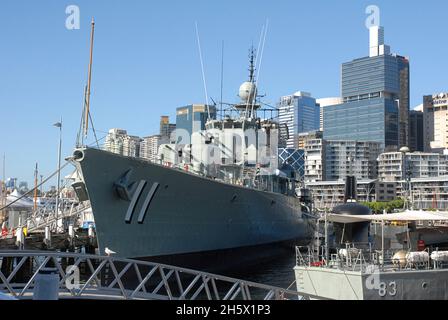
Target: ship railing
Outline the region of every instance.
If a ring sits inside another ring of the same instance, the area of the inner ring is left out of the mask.
[[[333,250],[327,254],[325,246],[315,247],[298,247],[296,251],[297,260],[296,262],[298,266],[314,267],[333,268],[344,269],[354,271],[364,271],[372,265],[378,264],[379,260],[379,253],[372,250],[371,246],[362,246],[363,249],[358,249],[352,244],[346,244],[344,248],[337,249]]]
[[[346,243],[345,247],[333,249],[326,255],[324,246],[318,247],[308,246],[310,247],[296,247],[296,264],[299,266],[313,267],[334,268],[349,270],[353,271],[370,272],[373,270],[394,270],[398,271],[415,270],[444,269],[448,269],[448,251],[437,248],[432,251],[429,247],[419,253],[427,253],[412,259],[408,259],[407,253],[416,252],[409,249],[405,250],[396,249],[392,250],[374,250],[370,244],[360,244]],[[434,256],[436,260],[433,260],[433,253],[437,253]],[[401,256],[395,255],[401,251]]]
[[[32,299],[36,289],[36,283],[43,271],[53,270],[55,277],[54,281],[57,288],[57,299],[97,299],[154,300],[296,300],[305,298],[314,299],[315,297],[291,290],[188,269],[149,262],[103,256],[43,251],[0,251],[0,292],[21,299]]]
[[[428,227],[435,227],[433,228],[442,227],[448,227],[448,222],[446,221],[441,220],[437,220],[435,221],[418,221],[416,224],[416,226],[421,228]]]

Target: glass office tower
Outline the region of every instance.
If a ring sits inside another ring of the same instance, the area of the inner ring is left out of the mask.
[[[209,117],[209,111],[210,113],[210,119],[216,119],[216,107],[212,106],[207,107],[206,105],[200,104],[193,105],[189,105],[184,107],[177,108],[176,117],[176,129],[178,130],[182,129],[187,131],[190,136],[195,132],[198,132],[205,129],[205,125]]]
[[[324,109],[324,140],[344,140],[373,141],[380,142],[382,147],[387,150],[396,150],[402,146],[408,145],[409,141],[409,62],[407,58],[389,53],[389,47],[383,44],[384,35],[374,42],[379,44],[377,50],[371,50],[370,56],[342,64],[342,74],[341,95],[344,103],[337,105],[329,106]],[[381,27],[379,32],[384,33]],[[378,31],[374,34],[378,36]]]
[[[288,129],[289,137],[286,143],[286,148],[296,149],[298,148],[299,140],[299,134],[319,130],[320,124],[320,108],[316,101],[316,99],[312,97],[310,93],[299,91],[292,95],[282,97],[277,107],[279,111],[279,125],[286,125]]]

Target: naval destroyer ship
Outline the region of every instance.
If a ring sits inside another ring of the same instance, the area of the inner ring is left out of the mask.
[[[89,200],[94,214],[99,249],[101,253],[110,252],[119,257],[146,259],[174,263],[173,257],[202,257],[210,252],[219,257],[225,252],[248,248],[252,251],[263,252],[252,248],[259,246],[299,243],[308,243],[314,235],[316,218],[302,200],[296,179],[279,170],[278,145],[285,133],[274,119],[262,119],[256,114],[261,112],[254,74],[255,70],[252,53],[249,80],[242,84],[239,91],[240,102],[232,105],[228,109],[230,113],[218,119],[210,117],[205,125],[205,129],[181,139],[176,135],[177,141],[159,146],[159,164],[142,159],[123,156],[97,148],[79,147],[75,149],[72,160],[83,179],[73,185],[80,200]]]

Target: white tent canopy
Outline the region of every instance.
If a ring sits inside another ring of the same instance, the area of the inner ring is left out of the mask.
[[[417,211],[407,210],[407,211],[396,213],[391,214],[373,215],[358,215],[336,214],[327,214],[327,221],[347,224],[350,223],[366,222],[379,221],[387,221],[391,222],[396,221],[410,222],[417,221],[448,221],[448,212],[435,212]]]
[[[24,197],[19,200],[18,200],[22,195],[15,189],[11,194],[7,196],[6,201],[7,206],[8,205],[14,202],[11,206],[13,208],[30,208],[34,206],[34,205],[33,201],[29,198],[28,197]]]

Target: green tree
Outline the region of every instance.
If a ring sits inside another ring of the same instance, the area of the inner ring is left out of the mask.
[[[393,212],[395,210],[403,209],[404,207],[404,200],[402,199],[398,199],[388,202],[366,202],[360,203],[370,208],[374,214],[382,214],[385,210],[389,213]]]

